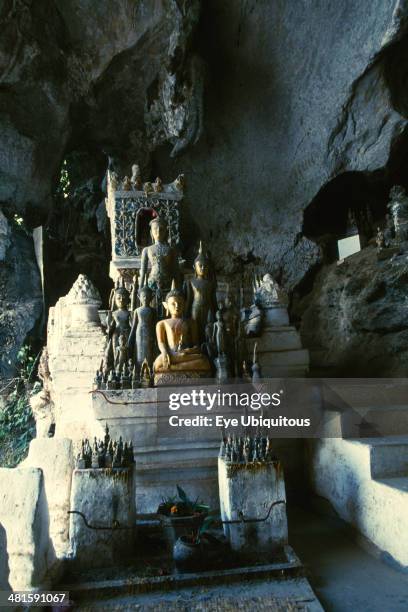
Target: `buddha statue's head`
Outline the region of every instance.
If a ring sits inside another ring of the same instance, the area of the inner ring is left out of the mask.
[[[208,256],[203,252],[201,240],[200,242],[198,254],[194,261],[194,270],[196,277],[201,278],[206,278],[209,276],[210,266],[210,262]]]
[[[115,293],[114,296],[115,300],[115,304],[118,309],[127,309],[128,306],[130,301],[130,296],[128,290],[124,287],[123,286],[115,289]]]
[[[167,235],[168,231],[167,224],[162,218],[158,216],[153,219],[150,223],[151,236],[154,242],[163,242],[167,239]]]
[[[175,318],[181,318],[184,312],[185,300],[184,294],[178,289],[172,288],[170,292],[166,295],[166,300],[163,304],[169,316]]]
[[[142,287],[141,287],[138,293],[141,305],[145,307],[146,306],[150,305],[151,299],[152,301],[153,294],[152,290],[146,285]]]

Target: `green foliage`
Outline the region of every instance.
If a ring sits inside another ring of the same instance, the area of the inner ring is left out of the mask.
[[[24,218],[17,214],[15,214],[9,218],[9,220],[14,227],[18,230],[24,232],[27,236],[32,237],[32,232],[27,226],[25,222]]]
[[[23,346],[17,356],[20,367],[19,376],[16,380],[13,389],[8,395],[0,409],[0,465],[4,467],[15,467],[27,455],[29,443],[35,435],[35,423],[29,401],[30,396],[39,390],[39,383],[32,384],[33,375],[36,364],[36,360],[32,354],[29,346]]]
[[[57,189],[57,194],[67,199],[70,195],[70,184],[71,186],[70,179],[68,169],[68,164],[66,158],[62,164],[59,182]]]
[[[24,383],[29,383],[32,379],[34,370],[36,363],[36,357],[35,359],[31,352],[31,348],[27,345],[24,345],[20,350],[17,355],[17,360],[19,364],[20,370],[20,380]]]
[[[170,497],[162,498],[162,502],[159,507],[158,512],[159,513],[167,515],[180,516],[203,515],[207,514],[209,511],[209,507],[201,502],[198,498],[194,501],[190,499],[182,487],[177,484],[177,489],[178,497]]]

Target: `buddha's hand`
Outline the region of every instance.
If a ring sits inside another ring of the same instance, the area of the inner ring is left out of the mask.
[[[167,351],[162,351],[161,356],[162,356],[163,366],[169,369],[171,365],[170,356]]]
[[[183,351],[179,354],[187,354],[196,353],[198,348],[199,347],[193,346],[195,347],[190,347],[183,349]]]

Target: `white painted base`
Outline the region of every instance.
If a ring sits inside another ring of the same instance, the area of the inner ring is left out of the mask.
[[[134,480],[132,470],[113,470],[95,469],[77,470],[73,472],[71,498],[71,510],[82,512],[91,526],[112,527],[117,520],[120,526],[135,527],[135,503]],[[107,567],[114,564],[123,557],[132,553],[132,540],[136,534],[136,530],[95,530],[87,527],[80,515],[70,514],[70,541],[72,562],[79,567]]]
[[[312,442],[310,446],[311,472],[311,479],[316,492],[330,501],[338,514],[357,528],[378,547],[388,553],[403,566],[408,566],[408,438],[369,439],[354,441],[345,440],[340,438],[329,438]]]
[[[231,469],[230,464],[219,458],[218,463],[218,471],[221,517],[223,521],[239,519],[241,512],[246,519],[262,519],[267,516],[273,502],[280,501],[286,501],[286,497],[283,471],[279,462],[261,464],[254,469],[245,468],[239,464]],[[275,550],[282,549],[288,540],[288,533],[285,503],[273,506],[267,520],[260,522],[241,522],[237,524],[224,524],[224,532],[233,550],[245,553],[254,553],[262,555],[271,555]]]

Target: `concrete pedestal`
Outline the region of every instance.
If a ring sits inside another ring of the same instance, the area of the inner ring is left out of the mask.
[[[300,337],[295,327],[289,325],[289,319],[286,307],[278,306],[264,309],[263,329],[260,338],[247,338],[248,355],[252,355],[255,343],[257,343],[258,360],[261,368],[261,374],[263,378],[287,377],[303,377],[307,374],[309,366],[309,351],[302,348]]]
[[[112,527],[116,524],[121,527],[135,527],[135,499],[133,470],[129,469],[108,470],[102,469],[90,469],[80,470],[76,469],[73,474],[71,494],[71,510],[82,512],[90,525],[97,527]],[[106,567],[117,563],[133,553],[133,543],[136,533],[134,529],[94,529],[87,527],[82,517],[76,514],[70,514],[70,544],[72,561],[78,567],[90,568],[95,567]]]
[[[243,514],[244,519],[262,519],[268,516],[265,521],[257,522],[242,522],[234,524],[224,524],[224,532],[229,541],[232,550],[245,554],[269,556],[287,544],[288,538],[286,511],[286,504],[281,504],[270,507],[275,501],[286,501],[286,496],[283,472],[280,462],[275,462],[240,464],[232,464],[219,457],[218,462],[219,490],[221,515],[222,521],[239,520]]]

